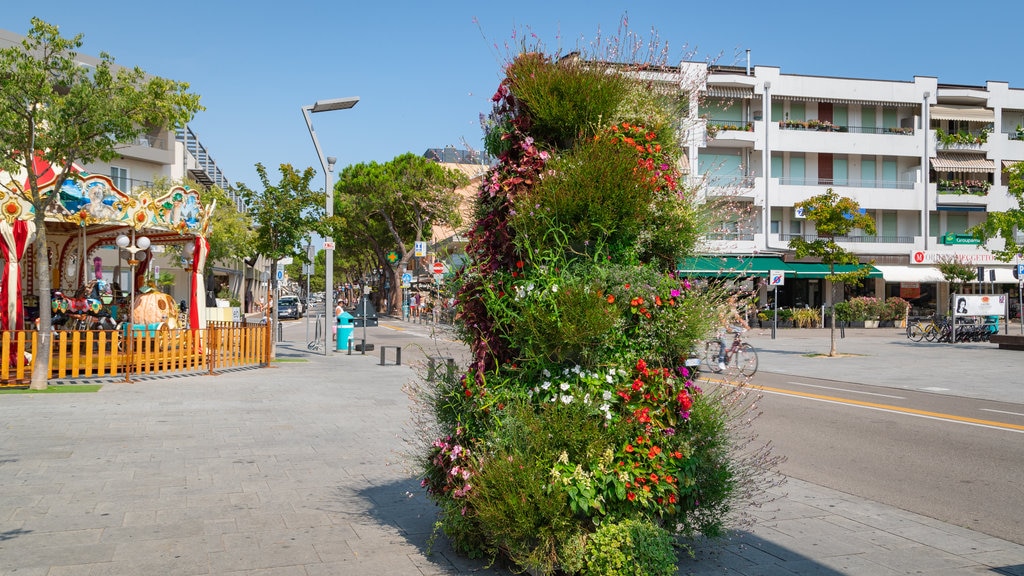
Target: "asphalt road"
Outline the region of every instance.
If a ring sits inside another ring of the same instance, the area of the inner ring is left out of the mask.
[[[780,470],[790,476],[914,512],[1024,545],[1024,406],[1015,403],[975,399],[949,395],[766,372],[761,371],[753,379],[752,384],[763,388],[762,413],[753,425],[757,433],[774,444],[775,453],[787,457]]]

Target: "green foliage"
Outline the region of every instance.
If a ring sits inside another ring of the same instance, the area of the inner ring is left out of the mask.
[[[937,258],[936,266],[946,281],[950,283],[953,292],[958,292],[964,283],[973,281],[977,276],[977,268],[955,255],[944,255]],[[990,221],[994,215],[1000,213],[989,213]]]
[[[884,302],[879,314],[880,320],[885,321],[900,321],[906,318],[910,308],[910,303],[899,297],[889,297]]]
[[[621,522],[601,524],[586,543],[585,553],[585,569],[582,574],[597,576],[670,576],[677,573],[677,561],[673,538],[669,532],[649,521],[643,520],[625,520]]]
[[[1003,169],[1008,178],[1008,194],[1016,200],[1017,207],[1001,211],[993,211],[987,212],[986,220],[970,230],[983,244],[993,239],[1002,239],[1003,245],[1001,249],[987,248],[1000,260],[1006,262],[1012,261],[1018,253],[1024,252],[1024,245],[1018,242],[1019,233],[1024,230],[1024,162],[1017,162]],[[974,277],[973,271],[970,276],[958,274],[952,274],[948,275],[943,271],[948,281],[951,277],[960,282],[966,282]],[[941,271],[944,263],[940,262],[939,266]]]
[[[808,328],[817,327],[821,322],[821,318],[819,310],[814,308],[800,308],[792,310],[792,319],[795,327],[802,328]]]
[[[568,149],[579,140],[585,140],[616,120],[617,112],[630,93],[631,80],[619,74],[609,74],[599,68],[589,66],[576,58],[566,58],[554,63],[549,57],[539,53],[526,53],[515,59],[507,71],[509,89],[522,105],[524,115],[530,119],[529,132],[536,140],[547,143],[552,149]]]

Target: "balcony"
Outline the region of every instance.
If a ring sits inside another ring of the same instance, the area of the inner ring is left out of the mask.
[[[916,236],[884,235],[886,236],[872,235],[858,235],[856,236],[836,236],[833,238],[836,242],[849,243],[884,244],[914,244]],[[812,242],[818,239],[818,236],[813,234],[784,234],[779,234],[779,240],[786,242],[795,238],[803,238],[805,241]]]
[[[959,195],[982,196],[987,196],[992,184],[986,181],[980,180],[940,180],[936,185],[936,192],[941,195]]]
[[[836,188],[841,187],[847,187],[877,189],[897,189],[912,190],[915,186],[915,182],[911,180],[860,180],[848,179],[804,178],[779,178],[778,180],[780,185],[802,186],[824,186]]]
[[[788,120],[779,122],[780,129],[787,130],[802,130],[822,132],[836,132],[866,134],[907,135],[912,136],[916,131],[912,128],[894,127],[882,128],[878,127],[848,126],[839,126],[827,121],[812,120],[805,121],[798,121]]]

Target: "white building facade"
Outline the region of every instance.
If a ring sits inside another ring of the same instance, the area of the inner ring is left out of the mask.
[[[779,296],[781,305],[829,305],[832,291],[813,264],[794,262],[787,244],[793,236],[815,237],[814,226],[794,210],[794,204],[832,188],[837,194],[854,199],[876,221],[876,234],[853,233],[839,243],[878,269],[862,290],[879,297],[903,296],[921,312],[944,311],[949,289],[934,264],[950,256],[986,268],[985,283],[970,289],[980,292],[1018,292],[1012,264],[997,261],[988,249],[973,242],[966,230],[984,221],[988,212],[1017,207],[1008,193],[1003,167],[1024,160],[1024,90],[1010,88],[1004,81],[975,86],[947,85],[932,77],[916,77],[911,81],[890,81],[782,74],[778,67],[727,67],[683,62],[679,71],[701,94],[690,101],[685,143],[691,181],[708,200],[722,200],[730,209],[703,246],[707,255],[753,258],[780,258],[795,272]],[[1002,240],[990,244],[988,248],[1001,249]]]

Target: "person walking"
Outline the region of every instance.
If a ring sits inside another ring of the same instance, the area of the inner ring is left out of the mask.
[[[339,299],[336,306],[334,310],[334,323],[333,321],[334,329],[332,332],[332,341],[336,340],[337,329],[340,324],[340,316],[344,310],[344,299]]]

